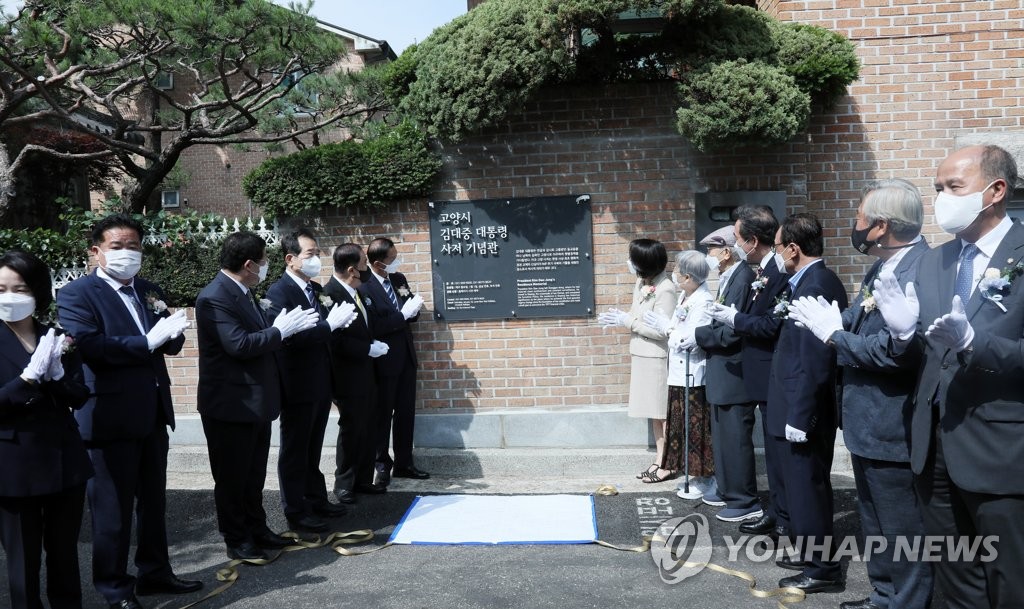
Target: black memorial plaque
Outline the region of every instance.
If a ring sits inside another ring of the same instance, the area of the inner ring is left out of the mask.
[[[510,318],[581,317],[593,315],[594,291],[590,195],[564,196],[517,199],[493,199],[469,201],[439,201],[430,203],[429,224],[433,271],[434,304],[437,318],[451,321]]]

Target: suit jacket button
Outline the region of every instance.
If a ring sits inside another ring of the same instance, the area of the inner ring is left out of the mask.
[[[945,362],[944,361],[941,367],[943,369],[947,369],[949,368],[949,364]]]

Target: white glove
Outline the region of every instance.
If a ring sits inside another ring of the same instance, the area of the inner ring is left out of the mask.
[[[658,312],[654,311],[648,311],[643,314],[642,319],[644,324],[662,334],[668,334],[669,328],[672,324],[672,320]]]
[[[683,335],[681,337],[677,350],[681,351],[685,351],[690,350],[696,347],[695,336],[695,330],[691,330]]]
[[[951,349],[958,353],[968,347],[974,339],[975,333],[973,328],[967,318],[959,295],[954,295],[951,312],[936,319],[926,331],[925,336],[941,346]]]
[[[424,299],[419,295],[415,295],[404,303],[401,309],[402,314],[406,320],[410,319],[416,316],[419,312],[424,303]]]
[[[160,318],[149,331],[146,335],[149,350],[153,352],[168,341],[180,335],[189,324],[185,314],[184,310],[180,310],[172,315]]]
[[[293,310],[289,311],[283,309],[274,320],[273,327],[277,328],[281,334],[282,339],[286,339],[295,334],[314,327],[319,319],[319,315],[314,308],[303,309],[297,306]]]
[[[27,381],[38,382],[42,379],[48,370],[53,354],[53,344],[55,340],[55,331],[52,327],[39,341],[30,359],[30,361],[22,373],[20,377]]]
[[[733,305],[727,306],[714,302],[707,305],[707,311],[712,318],[720,322],[725,324],[731,328],[734,328],[734,320],[738,310]]]
[[[52,346],[52,354],[50,363],[42,379],[46,381],[56,381],[61,379],[64,375],[64,370],[61,358],[63,354],[66,337],[63,335],[55,335]]]
[[[873,296],[877,307],[885,321],[891,336],[895,339],[903,341],[907,340],[913,336],[917,326],[920,308],[913,282],[907,284],[905,294],[901,289],[893,271],[887,269],[881,272],[874,283]]]
[[[616,308],[612,308],[598,316],[598,322],[606,329],[618,326],[629,328],[630,324],[630,318],[629,314]]]
[[[346,302],[342,302],[332,307],[327,316],[326,320],[332,332],[340,328],[348,328],[357,317],[356,307],[352,303]]]
[[[371,344],[368,353],[371,358],[376,358],[386,354],[389,350],[389,345],[378,340],[374,340]]]
[[[808,441],[806,433],[787,424],[785,427],[785,437],[788,442],[799,443],[803,443]]]
[[[837,301],[828,302],[821,295],[814,299],[808,296],[803,296],[789,303],[789,318],[795,321],[798,326],[810,330],[822,343],[827,343],[832,335],[836,332],[843,331],[842,313],[839,308]]]

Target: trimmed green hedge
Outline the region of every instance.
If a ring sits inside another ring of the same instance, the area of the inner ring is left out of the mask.
[[[425,135],[409,122],[403,122],[394,128],[380,127],[380,133],[360,142],[354,140],[318,146],[288,155],[267,160],[243,179],[243,190],[248,197],[270,217],[288,216],[317,211],[326,207],[349,206],[381,207],[386,201],[430,195],[432,182],[442,166],[439,156],[428,149]]]

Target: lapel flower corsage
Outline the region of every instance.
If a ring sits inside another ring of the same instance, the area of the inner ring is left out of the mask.
[[[368,296],[364,296],[363,298],[363,302],[365,307],[372,307],[373,303],[372,299]]]
[[[397,294],[404,299],[411,297],[411,293],[407,286],[398,287]]]
[[[329,308],[333,306],[334,302],[330,296],[326,294],[321,294],[319,298],[320,302],[324,307]]]
[[[1001,301],[1006,291],[1014,279],[1024,274],[1024,258],[1015,263],[1012,258],[1007,260],[1008,266],[1001,271],[993,267],[986,269],[978,284],[978,289],[982,297],[992,302],[1005,313],[1007,310]]]
[[[861,293],[862,299],[860,304],[865,314],[869,313],[876,309],[877,307],[874,297],[868,286],[863,286]]]
[[[151,292],[146,295],[146,299],[148,307],[151,310],[156,314],[159,315],[166,311],[168,308],[165,302],[159,299],[155,293]]]
[[[264,298],[259,300],[259,304],[260,308],[264,311],[268,311],[272,305],[272,301],[266,298]]]
[[[789,300],[781,296],[776,299],[776,303],[771,314],[781,319],[788,319],[789,313]]]
[[[653,285],[646,285],[641,287],[641,293],[642,297],[641,301],[646,301],[653,297],[657,288]]]
[[[767,283],[767,278],[762,276],[751,282],[751,288],[753,291],[753,295],[752,300],[756,300],[757,297],[765,287]]]
[[[75,349],[75,345],[73,337],[67,334],[63,334],[65,335],[58,337],[63,339],[61,346],[61,356],[65,355],[71,352]]]

